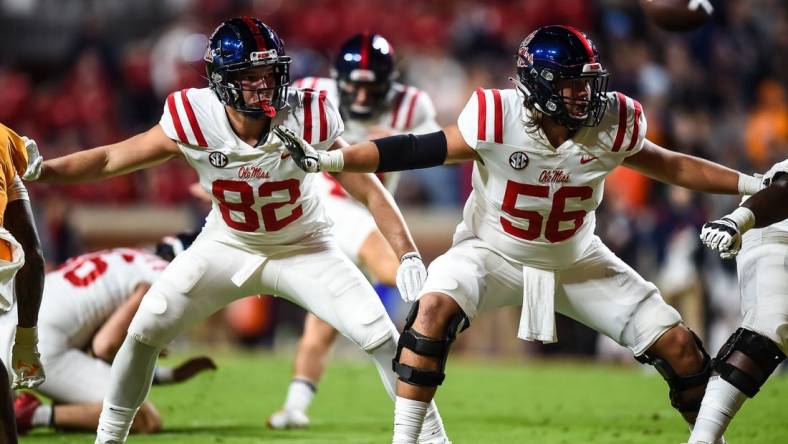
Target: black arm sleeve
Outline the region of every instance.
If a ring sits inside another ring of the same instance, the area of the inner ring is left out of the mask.
[[[373,140],[379,151],[379,164],[376,172],[385,172],[418,169],[442,165],[445,161],[447,156],[447,144],[446,137],[443,131],[419,135],[408,134],[392,136]]]

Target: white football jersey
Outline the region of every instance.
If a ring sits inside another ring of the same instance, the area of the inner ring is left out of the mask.
[[[608,93],[606,111],[599,125],[591,128],[581,128],[572,138],[556,148],[552,147],[541,131],[530,132],[525,123],[525,111],[521,98],[514,89],[499,90],[479,88],[471,97],[458,119],[458,126],[467,144],[476,150],[482,161],[475,162],[472,177],[473,190],[466,203],[460,228],[466,229],[505,256],[537,268],[556,269],[575,262],[592,241],[595,227],[595,210],[601,201],[605,177],[628,157],[642,149],[646,132],[646,119],[641,106],[638,102],[620,93]]]
[[[409,133],[414,134],[423,134],[437,131],[441,129],[435,119],[436,113],[432,101],[427,93],[416,88],[399,83],[393,82],[388,99],[392,106],[376,117],[366,120],[358,120],[344,116],[345,131],[342,137],[350,144],[371,140],[368,135],[371,128],[376,127],[391,129],[397,134]],[[331,78],[307,77],[294,82],[296,87],[327,91],[329,100],[338,106],[340,102],[339,91],[336,80]],[[388,190],[394,194],[401,173],[396,172],[391,172],[379,176]],[[332,193],[341,195],[345,192],[337,182],[330,183],[334,179],[329,179],[329,183],[324,183],[321,188]]]
[[[187,161],[198,173],[201,186],[211,196],[212,209],[207,219],[206,228],[221,229],[228,243],[253,251],[264,250],[268,252],[301,243],[328,230],[330,224],[319,201],[319,196],[312,185],[315,175],[308,175],[299,169],[272,133],[258,146],[252,147],[237,136],[230,125],[224,106],[209,88],[185,90],[173,93],[168,97],[160,123],[166,134],[177,142]],[[343,132],[343,123],[335,106],[328,100],[326,91],[289,89],[285,107],[272,119],[271,126],[284,125],[319,150],[327,150]]]
[[[118,307],[124,303],[139,284],[146,283],[152,284],[169,263],[152,253],[131,249],[115,249],[86,254],[70,259],[58,269],[46,275],[43,297],[39,313],[39,328],[54,329],[62,333],[68,340],[67,346],[82,349],[88,346],[93,336]],[[43,334],[40,340],[48,341]]]

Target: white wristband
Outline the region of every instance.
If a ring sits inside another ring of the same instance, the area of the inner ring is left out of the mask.
[[[409,252],[402,255],[400,259],[400,263],[407,259],[413,258],[417,258],[421,261],[421,257],[418,252],[412,251],[414,252]]]
[[[738,184],[738,190],[739,194],[744,195],[751,195],[761,190],[762,186],[762,182],[761,179],[755,177],[747,174],[739,173]]]
[[[344,156],[341,150],[334,150],[330,151],[324,152],[319,152],[320,170],[327,172],[339,172],[343,171],[344,165]]]
[[[743,234],[750,229],[755,225],[755,216],[753,212],[749,208],[745,207],[739,207],[730,214],[724,217],[731,220],[736,224],[740,234]]]

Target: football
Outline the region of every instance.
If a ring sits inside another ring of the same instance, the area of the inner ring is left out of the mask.
[[[688,31],[693,30],[701,26],[707,22],[713,12],[713,7],[710,0],[640,0],[640,4],[646,15],[658,26],[663,29],[670,31]]]

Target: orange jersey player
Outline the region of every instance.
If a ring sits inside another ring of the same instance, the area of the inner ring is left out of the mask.
[[[18,297],[17,326],[11,358],[14,388],[33,388],[44,381],[44,374],[37,349],[37,334],[36,327],[43,286],[43,259],[28,197],[20,176],[32,165],[37,165],[41,161],[34,141],[20,136],[0,123],[0,311],[9,311],[13,306],[14,293]],[[0,384],[0,442],[17,443],[10,387],[6,384]],[[0,366],[0,379],[8,377],[4,366]],[[28,152],[35,153],[32,164]]]

